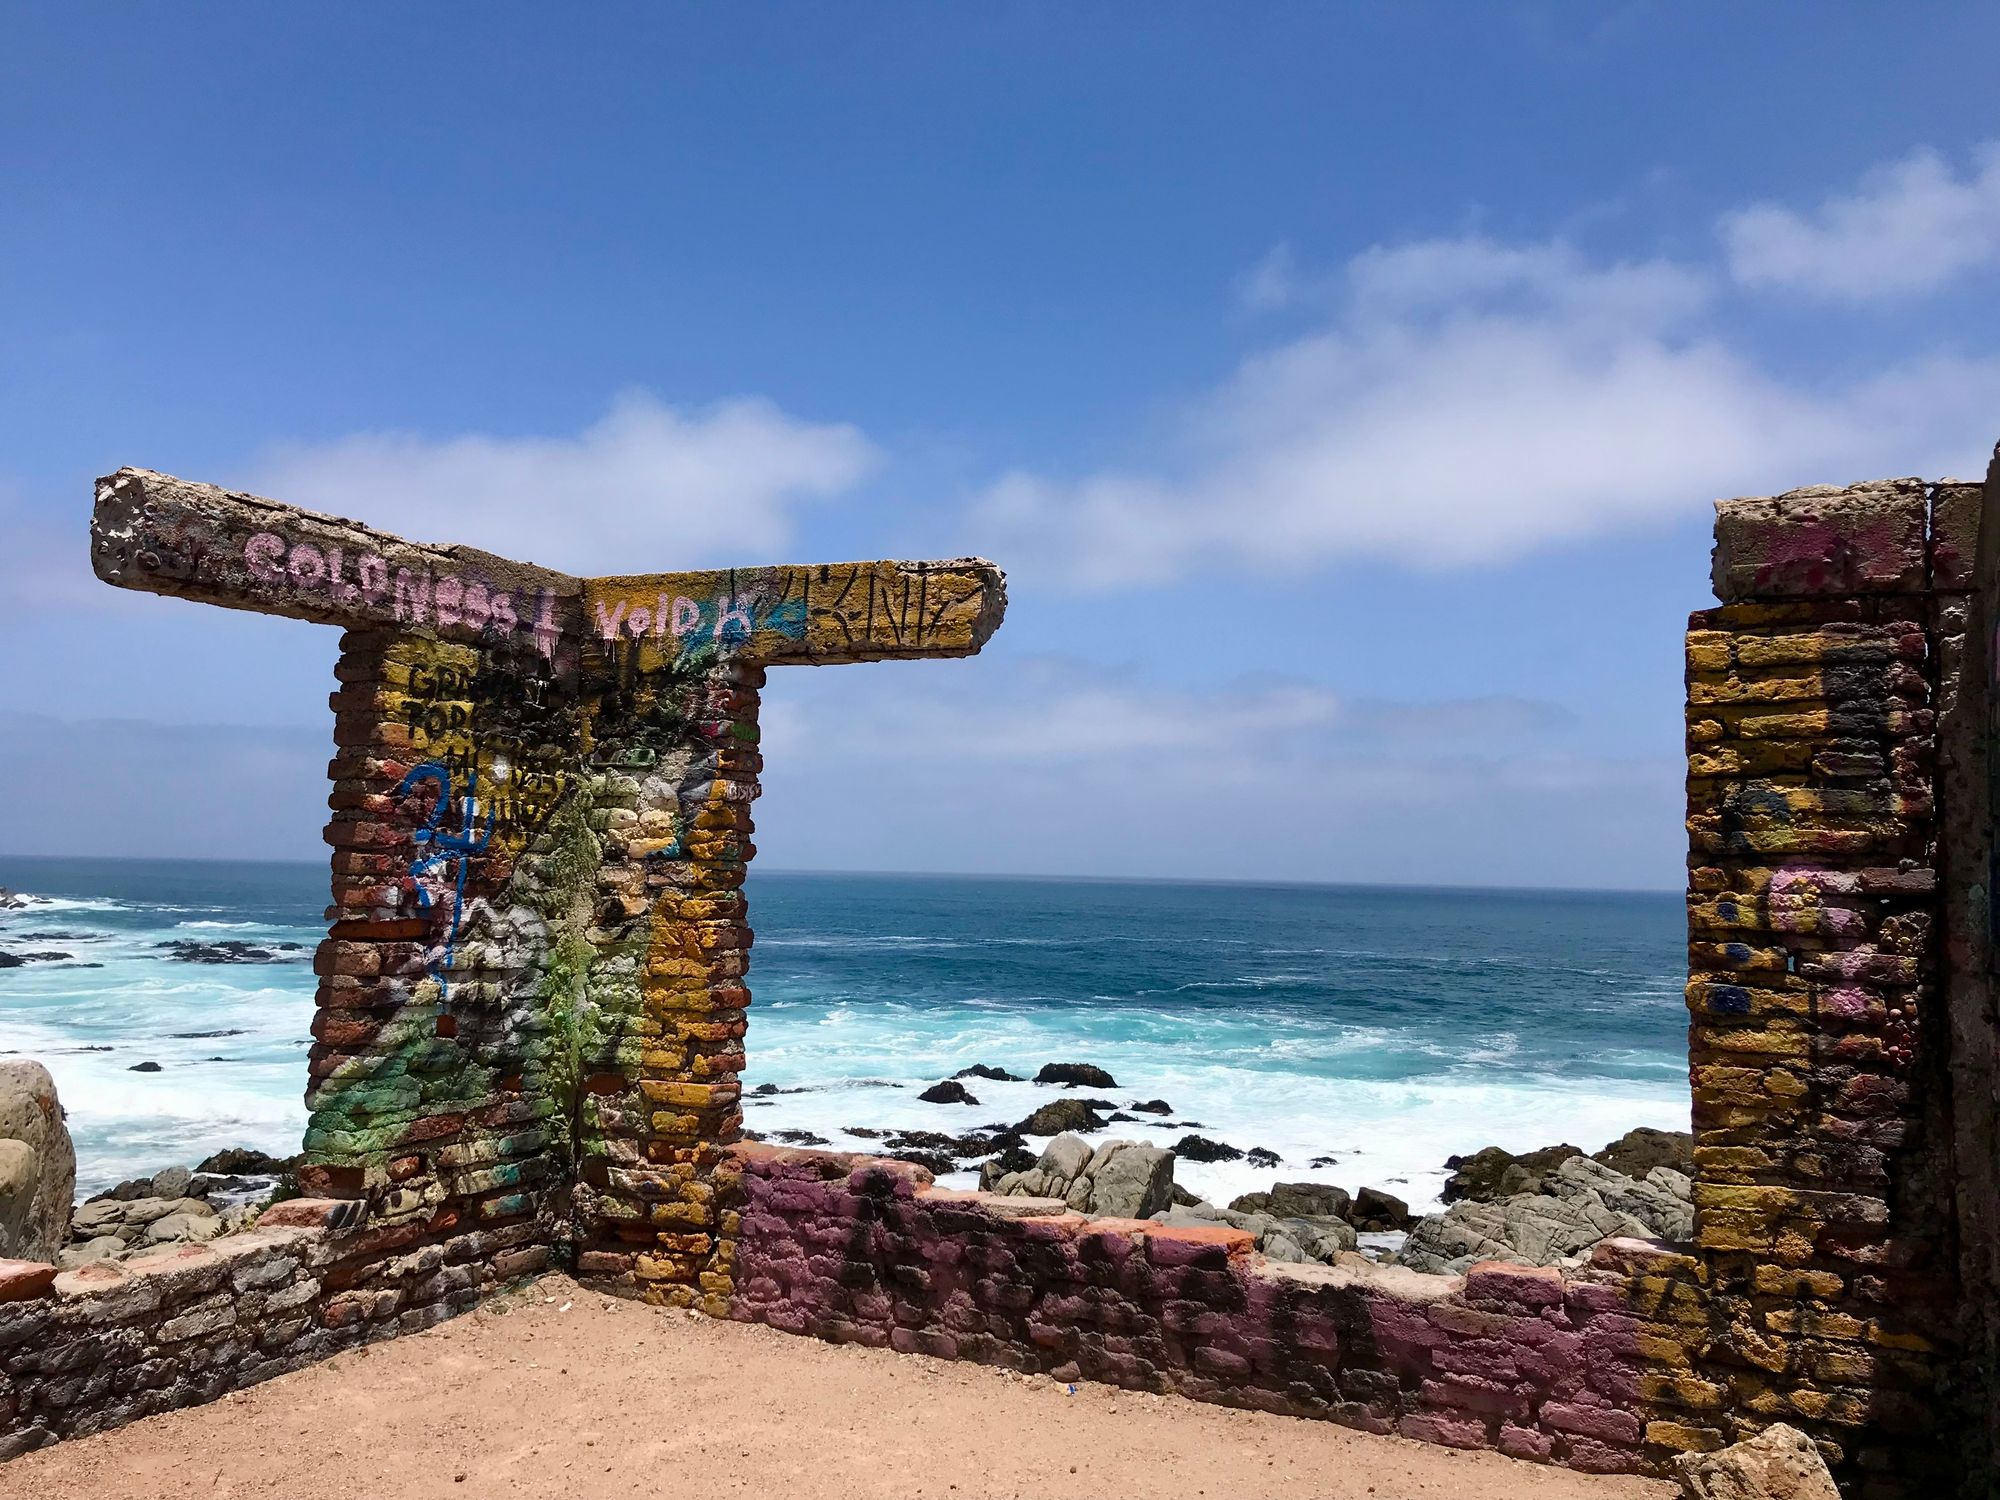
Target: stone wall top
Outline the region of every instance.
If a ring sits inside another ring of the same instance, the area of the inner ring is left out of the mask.
[[[746,568],[583,579],[461,545],[414,543],[350,520],[141,469],[127,468],[98,481],[92,526],[91,563],[101,580],[122,587],[345,627],[385,626],[488,647],[512,644],[552,662],[587,641],[637,652],[643,666],[660,666],[693,651],[769,664],[966,656],[977,652],[1000,623],[1005,609],[1005,575],[984,559],[861,562]]]
[[[1929,507],[1927,486],[1919,479],[1893,479],[1844,487],[1815,486],[1774,496],[1717,501],[1712,577],[1716,597],[1723,602],[1890,593],[1919,593],[1926,588],[1926,529]]]

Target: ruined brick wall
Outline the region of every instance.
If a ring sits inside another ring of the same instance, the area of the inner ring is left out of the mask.
[[[1569,1273],[1478,1267],[1466,1278],[1264,1264],[1241,1237],[1045,1212],[933,1189],[916,1169],[735,1146],[750,936],[741,888],[751,848],[759,695],[768,665],[970,654],[997,625],[1003,594],[989,564],[875,564],[579,580],[457,548],[426,548],[269,502],[126,470],[101,486],[92,560],[107,582],[342,625],[333,779],[334,897],[315,1034],[307,1185],[361,1218],[325,1286],[320,1329],[403,1316],[416,1284],[456,1297],[551,1248],[603,1286],[793,1330],[1284,1411],[1584,1468],[1647,1471],[1783,1419],[1812,1433],[1853,1495],[1987,1494],[2000,1407],[2000,1037],[1992,1002],[1997,703],[1986,636],[2000,589],[2000,549],[1983,520],[1993,488],[1897,481],[1721,505],[1712,608],[1692,617],[1688,639],[1689,1006],[1697,1219],[1691,1246],[1611,1242]],[[1,1360],[0,1412],[20,1427],[19,1373],[37,1381],[38,1432],[84,1430],[115,1392],[56,1378],[94,1355],[85,1318],[48,1351]],[[456,1263],[464,1284],[423,1280]]]
[[[354,1200],[296,1200],[271,1210],[256,1229],[203,1244],[176,1246],[121,1262],[100,1262],[59,1274],[50,1266],[0,1260],[0,1461],[60,1439],[102,1431],[145,1416],[208,1401],[358,1345],[421,1329],[468,1309],[504,1281],[544,1269],[550,1261],[530,1222],[466,1231],[414,1250],[396,1245],[397,1235],[363,1227]]]
[[[1571,1272],[1492,1264],[1456,1278],[1374,1266],[1278,1265],[1254,1253],[1248,1233],[1224,1227],[1172,1228],[1143,1221],[1083,1218],[1058,1203],[935,1189],[923,1168],[845,1155],[744,1145],[730,1153],[742,1222],[732,1316],[801,1334],[1254,1408],[1599,1472],[1635,1472],[1650,1464],[1641,1387],[1652,1369],[1637,1282],[1687,1264],[1684,1258],[1634,1242],[1606,1242],[1593,1265]]]
[[[1692,617],[1688,638],[1690,1051],[1703,1320],[1690,1320],[1685,1373],[1655,1387],[1659,1400],[1683,1406],[1690,1437],[1712,1444],[1780,1419],[1807,1429],[1859,1494],[1932,1490],[1958,1463],[1950,1361],[1956,1270],[1943,965],[1943,836],[1938,749],[1938,705],[1955,696],[1971,571],[1965,564],[1966,488],[1900,481],[1728,503],[1719,508],[1714,586],[1722,605]]]

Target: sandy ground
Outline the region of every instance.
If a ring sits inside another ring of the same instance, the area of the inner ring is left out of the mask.
[[[1594,1478],[1506,1459],[1348,1432],[1330,1424],[1245,1412],[1088,1384],[1073,1388],[976,1366],[846,1347],[614,1301],[553,1277],[431,1331],[347,1354],[200,1408],[175,1412],[0,1464],[0,1496],[102,1500],[311,1496],[315,1500],[475,1500],[742,1495],[824,1500],[1018,1496],[1057,1500],[1313,1497],[1317,1500],[1663,1500],[1673,1488],[1653,1481]]]

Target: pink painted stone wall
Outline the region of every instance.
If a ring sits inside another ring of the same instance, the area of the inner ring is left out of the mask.
[[[1338,1422],[1352,1427],[1609,1473],[1648,1470],[1640,1320],[1633,1311],[1632,1272],[1667,1250],[1614,1241],[1597,1265],[1571,1273],[1490,1263],[1460,1279],[1382,1267],[1277,1266],[1254,1252],[1249,1235],[1227,1228],[1173,1229],[1143,1221],[1086,1218],[1031,1201],[936,1189],[922,1168],[863,1157],[742,1144],[730,1153],[740,1172],[740,1233],[732,1317],[807,1335]]]

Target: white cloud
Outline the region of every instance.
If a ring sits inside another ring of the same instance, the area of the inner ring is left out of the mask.
[[[1302,293],[1292,246],[1285,241],[1274,246],[1238,279],[1236,289],[1239,300],[1246,309],[1253,311],[1274,311],[1291,305]]]
[[[1906,297],[1936,289],[1957,276],[2000,261],[2000,141],[1980,146],[1962,177],[1934,151],[1925,149],[1865,174],[1855,192],[1829,198],[1808,214],[1774,203],[1757,204],[1726,216],[1719,226],[1732,275],[1742,284],[1858,302]]]
[[[464,435],[435,439],[402,433],[361,434],[324,444],[276,448],[253,465],[247,487],[300,505],[346,514],[415,540],[468,543],[499,553],[583,574],[651,571],[720,562],[781,560],[773,553],[790,543],[797,509],[849,490],[871,470],[878,458],[871,444],[852,425],[804,423],[762,399],[737,399],[690,411],[673,407],[642,393],[627,393],[605,415],[574,437]]]
[[[1783,380],[1732,346],[1710,312],[1711,284],[1698,270],[1665,262],[1597,264],[1563,243],[1516,246],[1475,238],[1371,250],[1349,263],[1339,311],[1321,328],[1255,355],[1182,415],[1180,445],[1152,470],[1111,470],[1067,480],[1020,470],[992,485],[979,506],[993,552],[1096,587],[1162,581],[1199,569],[1303,571],[1342,558],[1375,558],[1427,569],[1500,562],[1553,543],[1702,511],[1713,497],[1902,472],[1938,473],[1975,461],[2000,396],[2000,362],[1939,359],[1906,363],[1847,387],[1811,388]]]

